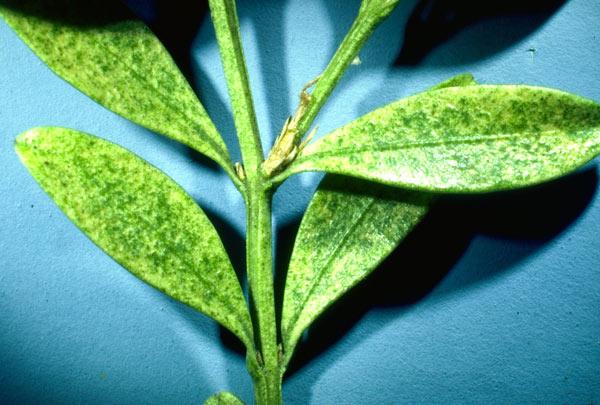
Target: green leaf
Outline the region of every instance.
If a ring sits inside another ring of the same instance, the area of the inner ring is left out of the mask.
[[[286,282],[282,319],[282,333],[284,349],[284,365],[288,362],[302,333],[327,307],[374,270],[398,245],[424,217],[432,200],[431,195],[419,195],[393,189],[374,183],[328,174],[320,184],[303,218],[296,240]],[[457,86],[476,85],[475,79],[469,73],[452,77],[429,90]]]
[[[243,405],[244,403],[238,397],[233,394],[229,392],[221,392],[214,395],[207,399],[204,403],[204,405]]]
[[[464,192],[482,192],[516,188],[547,181],[571,172],[592,159],[600,152],[600,106],[593,101],[552,89],[523,86],[469,86],[447,88],[421,94],[396,102],[367,114],[306,147],[293,164],[274,181],[302,171],[323,171],[354,176],[394,186],[431,191]]]
[[[210,118],[168,53],[153,33],[117,0],[0,0],[0,14],[32,50],[56,73],[84,93],[111,110],[134,122],[185,144],[210,157],[230,171],[230,164],[226,147]]]
[[[326,176],[310,204],[300,225],[287,275],[282,316],[282,335],[286,362],[288,361],[301,334],[330,304],[372,272],[426,214],[430,200],[426,194],[410,192],[341,176]]]
[[[167,176],[132,153],[116,145],[92,136],[65,128],[36,128],[21,134],[16,140],[16,151],[32,175],[66,215],[97,245],[136,276],[165,293],[213,318],[237,335],[249,348],[252,343],[252,327],[242,291],[220,239],[212,224],[190,196]]]
[[[459,74],[448,79],[430,88],[428,91],[432,91],[446,88],[455,87],[462,87],[476,85],[478,84],[472,74],[468,73],[462,73],[464,74]]]
[[[371,18],[379,21],[387,17],[395,8],[400,2],[400,0],[362,0],[361,5],[360,12],[366,14]]]

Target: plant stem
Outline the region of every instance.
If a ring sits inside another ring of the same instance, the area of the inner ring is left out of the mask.
[[[244,166],[242,173],[245,185],[245,198],[247,209],[246,254],[247,272],[251,295],[255,311],[254,321],[255,337],[255,347],[248,347],[248,369],[253,379],[256,404],[261,405],[280,405],[282,400],[281,387],[282,381],[279,362],[273,280],[271,201],[271,191],[266,187],[269,183],[264,180],[260,167],[263,157],[259,134],[241,41],[238,19],[234,0],[208,0],[218,42],[233,109],[234,119]]]
[[[263,153],[259,133],[242,45],[235,0],[208,0],[216,36],[219,45],[222,62],[233,110],[234,121],[240,146],[241,153],[246,173],[256,173],[263,159]]]
[[[306,109],[298,124],[298,130],[295,142],[299,142],[307,131],[348,67],[358,54],[360,50],[376,28],[393,10],[398,3],[398,0],[363,0],[359,13],[333,57],[317,81],[313,90],[310,95],[310,100]]]
[[[249,370],[254,380],[255,398],[257,405],[278,405],[282,402],[281,387],[282,382],[279,361],[279,351],[277,341],[277,326],[275,314],[273,283],[271,204],[271,192],[265,189],[261,179],[257,182],[248,182],[247,217],[247,245],[246,249],[247,267],[250,288],[256,311],[257,323],[254,328],[258,330],[257,353],[261,353],[257,368]]]

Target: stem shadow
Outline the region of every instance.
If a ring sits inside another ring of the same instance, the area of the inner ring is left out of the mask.
[[[288,98],[290,93],[288,78],[288,68],[286,62],[287,52],[285,38],[285,28],[284,24],[287,1],[272,1],[267,7],[261,2],[240,2],[240,19],[251,19],[256,42],[260,45],[258,49],[258,61],[247,60],[250,69],[252,64],[257,64],[261,71],[261,80],[264,91],[269,97],[269,101],[266,106],[267,110],[268,121],[266,130],[269,138],[268,146],[273,143],[281,128],[287,116],[291,115]],[[263,132],[263,138],[267,135]]]

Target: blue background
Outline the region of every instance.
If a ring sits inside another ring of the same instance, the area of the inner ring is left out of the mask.
[[[532,190],[483,197],[454,197],[443,201],[416,232],[368,282],[335,307],[311,333],[283,389],[288,404],[356,403],[555,403],[590,404],[600,402],[600,198],[596,167],[593,163],[573,176]],[[230,390],[251,402],[251,383],[235,344],[209,319],[168,298],[134,278],[93,245],[58,210],[20,164],[11,147],[16,134],[38,125],[61,125],[96,134],[129,148],[166,172],[192,194],[217,225],[236,264],[243,255],[244,210],[241,200],[223,173],[204,166],[191,151],[112,114],[58,78],[0,20],[0,403],[199,403],[217,390]],[[417,1],[404,1],[361,53],[362,65],[352,67],[318,119],[320,136],[380,105],[424,89],[455,74],[469,71],[483,83],[525,83],[559,88],[600,101],[600,3],[593,0],[569,0],[540,11],[525,2],[488,2],[488,9],[469,8],[474,16],[445,34],[438,23],[412,24],[404,38],[406,22]],[[265,147],[269,146],[286,116],[294,110],[300,88],[321,71],[349,26],[359,2],[339,0],[241,0],[239,8],[245,47]],[[144,17],[154,23],[182,64],[237,157],[223,76],[210,22],[198,12],[141,0],[128,2]],[[320,176],[308,173],[285,184],[275,197],[274,206],[281,258]],[[509,4],[507,11],[490,12],[495,3]]]

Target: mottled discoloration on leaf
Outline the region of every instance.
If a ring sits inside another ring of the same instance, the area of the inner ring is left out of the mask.
[[[237,397],[233,394],[229,392],[221,392],[214,395],[207,399],[204,403],[204,405],[244,405],[243,401],[242,401]]]
[[[0,15],[47,65],[64,79],[101,104],[124,117],[150,129],[188,145],[213,159],[229,170],[230,163],[225,145],[205,110],[163,46],[149,29],[139,21],[117,0],[0,0]]]
[[[252,327],[242,291],[225,250],[212,224],[188,194],[164,174],[125,149],[101,139],[75,131],[61,128],[39,128],[28,131],[17,138],[16,149],[21,159],[34,177],[68,217],[96,244],[136,276],[178,300],[210,316],[232,331],[247,345],[252,344]]]
[[[327,174],[320,184],[305,214],[296,239],[286,283],[283,309],[282,332],[286,364],[291,357],[295,346],[303,331],[330,305],[354,285],[358,283],[374,270],[422,219],[428,210],[433,198],[424,194],[420,196],[396,190],[374,183]],[[447,87],[477,85],[471,74],[462,74],[453,77],[431,88],[435,90]],[[336,281],[327,280],[335,271]],[[330,283],[330,287],[324,290],[325,283]]]
[[[330,304],[368,275],[398,244],[426,214],[430,198],[424,194],[417,194],[341,176],[327,176],[316,193],[301,223],[290,264],[286,284],[282,320],[282,333],[286,362],[290,357],[294,347],[302,333]]]
[[[307,147],[281,178],[297,172],[318,170],[354,176],[390,185],[424,190],[458,192],[477,192],[509,189],[539,183],[564,175],[592,159],[600,152],[600,106],[594,102],[556,90],[524,86],[470,86],[443,89],[410,97],[374,111],[343,127]]]

